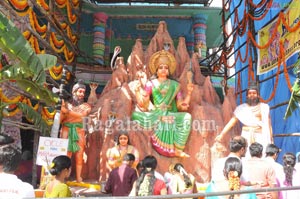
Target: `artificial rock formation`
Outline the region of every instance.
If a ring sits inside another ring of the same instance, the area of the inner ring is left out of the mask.
[[[188,55],[184,40],[180,39],[180,43],[176,51],[170,36],[167,30],[166,22],[160,22],[157,32],[151,41],[145,53],[141,49],[141,41],[137,41],[127,63],[127,70],[122,70],[122,75],[128,76],[121,79],[124,80],[105,90],[96,103],[92,111],[91,120],[94,128],[89,136],[88,144],[89,150],[87,150],[88,160],[85,166],[85,179],[96,179],[101,181],[106,180],[109,173],[106,163],[106,151],[115,145],[115,139],[121,123],[123,129],[128,129],[131,144],[137,148],[140,154],[140,159],[150,154],[156,156],[159,162],[157,170],[162,173],[165,173],[171,163],[181,162],[189,173],[193,174],[198,182],[205,183],[210,181],[210,173],[211,167],[215,159],[227,155],[227,143],[229,135],[224,143],[215,143],[214,139],[230,118],[236,105],[234,101],[234,95],[232,91],[228,91],[228,96],[226,96],[223,105],[212,84],[210,78],[202,75],[198,60],[198,54],[194,53],[191,58]],[[184,151],[191,156],[188,158],[181,158],[177,157],[171,158],[160,155],[153,149],[150,140],[151,131],[142,129],[136,129],[130,120],[132,111],[136,109],[136,101],[133,86],[138,81],[134,73],[143,72],[149,78],[148,60],[151,55],[159,50],[161,50],[166,42],[170,43],[170,51],[175,55],[178,62],[177,80],[181,83],[182,93],[184,97],[187,92],[185,89],[189,80],[187,75],[191,70],[192,74],[192,80],[195,86],[191,98],[191,102],[188,111],[192,115],[193,123],[192,129]],[[115,81],[116,76],[112,75],[111,83]]]

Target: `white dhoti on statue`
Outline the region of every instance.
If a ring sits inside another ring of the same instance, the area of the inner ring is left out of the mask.
[[[248,104],[244,103],[244,104],[239,105],[234,112],[235,117],[243,124],[243,126],[241,135],[248,141],[248,145],[250,145],[254,142],[257,142],[263,145],[265,151],[267,145],[271,143],[272,143],[271,135],[271,131],[269,121],[269,105],[264,103],[259,103],[257,108],[261,115],[261,120],[254,114],[256,114]],[[250,155],[249,154],[249,150],[247,150],[247,152],[246,156]]]

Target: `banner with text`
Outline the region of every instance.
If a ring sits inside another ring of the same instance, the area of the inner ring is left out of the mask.
[[[68,139],[57,138],[49,137],[40,137],[39,142],[38,150],[37,155],[37,159],[36,164],[42,166],[46,166],[50,165],[52,161],[56,156],[63,155],[67,155],[68,141]]]
[[[300,32],[300,28],[293,32],[289,32],[283,24],[281,19],[277,27],[278,20],[277,16],[272,22],[258,31],[258,42],[259,46],[266,45],[269,40],[272,39],[271,43],[267,48],[259,49],[258,52],[258,62],[257,67],[258,65],[257,73],[260,75],[265,73],[275,68],[277,68],[278,64],[278,58],[280,49],[279,45],[281,40],[285,51],[285,61],[300,50],[300,38],[299,36]],[[291,3],[284,12],[286,22],[290,27],[294,27],[298,22],[300,18],[300,1],[292,1]]]

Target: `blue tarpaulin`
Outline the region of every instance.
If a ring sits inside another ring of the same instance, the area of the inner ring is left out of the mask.
[[[291,92],[288,87],[287,81],[289,81],[293,85],[296,77],[291,68],[289,68],[288,75],[288,80],[282,72],[277,76],[278,70],[283,71],[283,66],[280,66],[280,69],[276,68],[264,74],[258,76],[260,84],[260,95],[263,100],[267,100],[271,110],[271,117],[275,144],[282,149],[278,159],[279,162],[282,162],[282,156],[287,152],[292,152],[295,154],[300,151],[300,136],[286,136],[295,133],[300,133],[300,110],[298,109],[293,112],[292,115],[285,120],[284,117],[291,94]],[[254,20],[254,25],[256,36],[256,42],[258,38],[257,32],[263,27],[273,20],[275,20],[279,12],[291,2],[284,0],[274,0],[270,8],[264,12],[268,13],[259,20]],[[239,21],[243,19],[245,9],[248,13],[247,7],[244,0],[234,0],[229,2],[231,3],[230,8],[230,13],[237,9],[237,13],[232,15],[230,19],[233,25],[233,29],[237,27],[237,23],[235,21],[236,14],[238,14]],[[236,71],[240,71],[241,83],[241,90],[245,90],[248,85],[248,67],[243,68],[249,64],[247,60],[244,64],[239,60],[235,66]],[[238,37],[235,43],[235,49],[241,47],[240,50],[243,57],[246,52],[246,45],[244,45],[248,38],[247,34],[244,34]],[[287,68],[295,63],[299,57],[296,53],[295,55],[286,60]],[[237,100],[238,104],[245,102],[245,92],[243,93],[242,102]],[[257,5],[262,1],[258,0],[253,0],[253,3]],[[276,90],[274,97],[270,96],[275,88]],[[254,74],[256,74],[257,70],[254,66]],[[253,56],[253,51],[248,53]],[[278,83],[276,86],[276,78],[278,79]],[[237,82],[239,78],[235,78]],[[256,10],[258,14],[258,7]]]

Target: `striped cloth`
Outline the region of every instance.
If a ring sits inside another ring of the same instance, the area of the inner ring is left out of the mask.
[[[106,22],[108,18],[108,17],[105,13],[99,12],[101,13],[95,13],[94,16],[93,30],[94,34],[93,47],[93,57],[98,64],[103,65],[104,65],[105,44],[105,34]]]
[[[202,43],[201,50],[201,57],[204,58],[206,57],[206,52],[207,48],[206,43],[206,32],[207,26],[206,21],[207,23],[207,18],[208,16],[204,14],[197,14],[193,16],[193,20],[194,40],[195,49],[194,50],[198,52],[198,46],[200,42]]]

